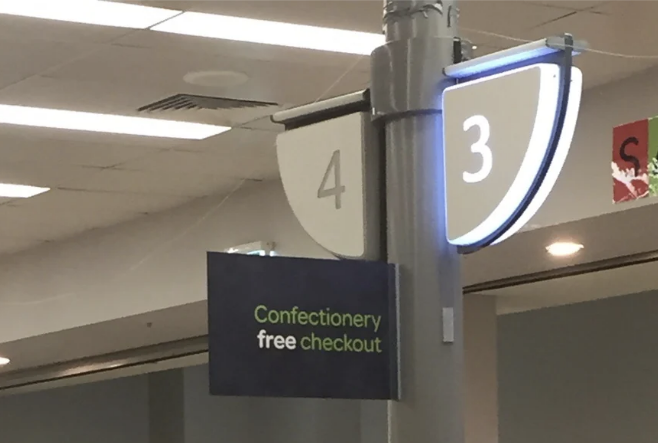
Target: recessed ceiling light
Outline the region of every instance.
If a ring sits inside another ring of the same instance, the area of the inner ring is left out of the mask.
[[[95,0],[68,0],[64,1],[28,0],[0,0],[0,14],[19,16],[77,23],[138,29],[145,29],[162,22],[181,13],[181,11],[137,5]]]
[[[6,184],[0,183],[0,198],[11,198],[15,199],[20,198],[30,198],[35,196],[46,192],[50,190],[50,188],[37,187],[31,186],[20,185],[12,184]]]
[[[577,243],[569,242],[556,242],[546,247],[549,254],[560,257],[573,255],[577,253],[582,249],[583,249],[583,245]]]
[[[185,12],[150,28],[157,31],[194,36],[291,47],[363,55],[370,55],[374,49],[384,44],[385,40],[383,34],[378,34],[312,26],[210,14],[191,12]]]
[[[10,363],[10,359],[4,357],[0,357],[0,366],[5,366],[9,364]]]
[[[231,129],[230,127],[146,118],[51,109],[6,105],[0,105],[0,123],[37,127],[97,132],[142,136],[199,140],[223,133]]]

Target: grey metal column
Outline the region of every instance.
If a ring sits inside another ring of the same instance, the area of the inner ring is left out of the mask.
[[[388,260],[401,266],[400,295],[401,369],[401,401],[389,404],[389,440],[396,443],[464,443],[463,397],[463,340],[462,323],[463,311],[458,252],[446,240],[446,227],[441,90],[451,83],[442,76],[442,68],[453,63],[453,37],[456,32],[457,15],[453,1],[410,1],[388,0],[385,4],[384,22],[387,44],[374,52],[372,59],[372,99],[375,117],[385,120],[387,173]]]

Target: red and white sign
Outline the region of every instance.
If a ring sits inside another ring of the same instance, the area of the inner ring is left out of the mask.
[[[612,162],[613,194],[613,202],[618,203],[635,200],[649,196],[649,173],[648,169],[649,163],[648,159],[649,155],[649,119],[642,120],[613,128],[613,151]]]

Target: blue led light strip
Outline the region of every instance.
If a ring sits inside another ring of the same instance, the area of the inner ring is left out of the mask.
[[[444,68],[444,74],[448,77],[460,80],[486,75],[496,72],[500,72],[501,69],[508,70],[513,67],[521,65],[535,64],[538,60],[559,54],[567,50],[571,51],[572,55],[577,55],[588,47],[584,41],[575,42],[570,35],[556,37],[551,37],[517,46],[451,65]]]

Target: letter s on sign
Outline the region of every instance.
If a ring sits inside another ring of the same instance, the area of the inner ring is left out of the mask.
[[[479,130],[479,138],[470,148],[471,152],[478,154],[482,157],[482,165],[479,171],[473,173],[467,172],[463,172],[463,180],[467,183],[477,183],[487,178],[492,169],[493,163],[493,157],[491,149],[487,144],[490,137],[490,126],[488,120],[483,115],[475,115],[465,120],[463,126],[464,132],[469,131],[472,127],[477,126]]]

